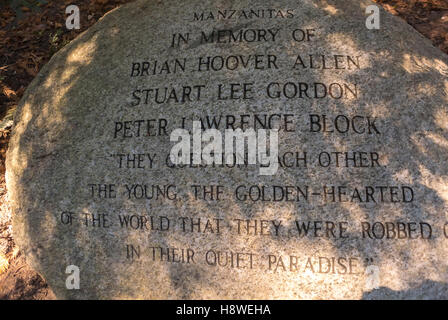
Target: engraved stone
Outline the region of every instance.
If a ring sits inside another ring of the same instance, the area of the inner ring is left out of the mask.
[[[14,215],[13,231],[18,244],[33,267],[46,279],[58,298],[75,299],[275,299],[448,298],[448,57],[403,21],[380,10],[380,30],[366,28],[368,0],[333,0],[149,1],[139,0],[114,10],[56,54],[32,82],[19,105],[7,158],[7,184]],[[176,142],[169,139],[175,129],[193,130],[194,120],[204,129],[233,130],[278,130],[278,170],[272,175],[260,174],[260,164],[212,163],[173,164],[169,154]],[[79,289],[67,285],[70,266],[79,267]]]

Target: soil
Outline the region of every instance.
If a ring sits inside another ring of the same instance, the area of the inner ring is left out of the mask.
[[[41,6],[37,12],[22,7],[23,15],[19,20],[16,13],[9,7],[3,8],[5,2],[0,0],[0,159],[0,299],[31,299],[35,300],[54,299],[54,295],[41,276],[28,265],[24,257],[14,243],[11,222],[11,213],[7,200],[7,192],[4,179],[5,167],[5,154],[8,146],[12,114],[26,88],[42,67],[50,59],[52,55],[82,32],[99,20],[105,13],[120,5],[132,1],[116,0],[77,0],[76,4],[80,8],[81,16],[81,30],[66,30],[65,23],[65,8],[74,1],[70,0],[59,1],[49,0],[47,4]],[[391,13],[402,18],[425,36],[431,40],[433,44],[448,54],[448,0],[374,0]]]

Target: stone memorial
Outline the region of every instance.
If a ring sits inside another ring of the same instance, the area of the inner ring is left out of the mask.
[[[379,29],[369,26],[371,0],[177,1],[137,0],[106,14],[100,21],[53,56],[30,85],[18,108],[7,158],[7,184],[14,217],[13,230],[16,241],[32,266],[45,278],[59,299],[355,299],[448,298],[448,57],[406,23],[379,8]],[[238,153],[238,143],[245,145],[244,153]],[[217,141],[223,148],[210,146]]]

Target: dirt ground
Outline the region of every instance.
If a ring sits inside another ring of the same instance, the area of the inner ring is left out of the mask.
[[[32,299],[36,300],[49,299],[55,299],[54,295],[40,275],[30,268],[27,264],[24,257],[14,243],[11,221],[11,212],[7,202],[7,192],[4,179],[5,167],[5,155],[8,145],[13,112],[25,89],[43,66],[50,59],[52,55],[82,32],[92,25],[107,12],[120,5],[132,1],[116,0],[66,0],[62,1],[50,0],[37,11],[32,11],[23,7],[23,18],[17,19],[15,12],[9,8],[2,8],[3,2],[0,0],[0,299]],[[448,54],[448,0],[374,0],[391,13],[404,19],[417,30],[432,41],[434,45]],[[65,28],[65,8],[70,4],[75,4],[80,7],[81,17],[81,30],[70,31]]]

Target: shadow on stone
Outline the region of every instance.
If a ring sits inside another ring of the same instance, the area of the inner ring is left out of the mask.
[[[404,290],[400,290],[396,291],[386,287],[381,287],[372,291],[364,293],[362,299],[365,300],[444,300],[448,299],[447,293],[448,291],[448,284],[434,281],[430,280],[424,280],[421,284],[410,289]]]

